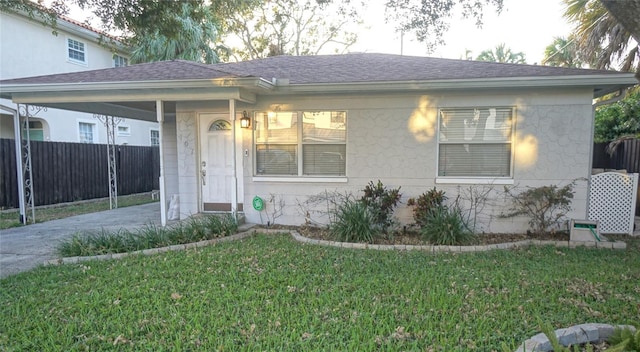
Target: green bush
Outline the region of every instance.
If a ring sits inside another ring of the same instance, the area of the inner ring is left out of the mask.
[[[640,138],[640,90],[636,89],[621,100],[615,103],[597,108],[595,112],[594,133],[594,142],[607,142],[615,140],[623,136],[634,135]]]
[[[443,205],[443,203],[447,198],[444,191],[438,191],[435,187],[420,195],[417,199],[411,198],[408,201],[406,205],[413,206],[413,217],[416,224],[422,226],[428,212],[435,208]]]
[[[120,253],[194,242],[216,238],[230,235],[236,232],[238,227],[237,223],[232,215],[220,216],[211,215],[197,218],[192,218],[185,222],[181,222],[166,228],[153,225],[148,225],[134,232],[126,230],[119,230],[115,232],[110,232],[103,229],[98,232],[91,232],[83,234],[77,233],[71,238],[60,243],[57,248],[59,253],[63,256],[87,256],[111,253]]]
[[[379,228],[381,232],[386,233],[398,223],[394,220],[393,213],[395,208],[399,202],[401,197],[400,188],[388,190],[379,179],[376,185],[371,180],[365,188],[363,197],[361,198],[361,202],[368,207],[372,215],[374,224]]]
[[[371,212],[370,208],[364,203],[360,201],[349,200],[345,200],[339,207],[336,213],[335,220],[330,226],[330,230],[332,234],[337,241],[348,242],[362,242],[371,243],[377,234],[376,227],[374,223],[374,216]]]
[[[444,205],[440,205],[428,211],[421,222],[423,224],[420,229],[420,233],[424,240],[435,245],[459,245],[467,243],[473,239],[474,235],[469,229],[459,207],[455,206],[450,208]]]
[[[234,217],[230,214],[227,214],[223,216],[209,216],[205,218],[204,222],[204,226],[208,229],[209,233],[216,234],[220,235],[218,237],[227,236],[236,233],[238,229],[238,224]]]
[[[571,204],[574,194],[573,188],[575,185],[575,181],[563,187],[559,187],[556,185],[545,186],[533,188],[528,188],[524,191],[519,193],[515,192],[513,188],[505,186],[505,193],[511,198],[512,204],[510,211],[505,214],[501,214],[501,217],[505,218],[522,215],[528,216],[531,230],[539,234],[548,232],[552,232],[559,228],[565,216],[571,209]]]
[[[622,352],[623,351],[640,352],[640,327],[634,332],[630,329],[627,328],[623,329],[618,328],[614,330],[613,335],[609,338],[609,342],[612,346],[609,350],[614,352],[618,351]]]

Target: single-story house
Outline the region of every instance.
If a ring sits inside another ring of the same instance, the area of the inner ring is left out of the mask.
[[[505,232],[526,230],[527,219],[505,219],[498,217],[505,209],[504,185],[523,188],[577,182],[570,217],[586,219],[593,140],[593,100],[638,83],[632,73],[379,54],[360,53],[356,54],[317,56],[280,56],[243,62],[208,65],[178,60],[135,65],[124,67],[0,81],[0,96],[19,104],[29,104],[159,122],[161,145],[161,191],[163,222],[171,198],[177,194],[181,219],[200,212],[230,211],[242,214],[248,222],[300,225],[314,212],[308,200],[324,192],[357,193],[371,181],[381,180],[388,188],[400,187],[403,197],[398,216],[407,223],[412,219],[405,201],[434,187],[445,190],[450,200],[459,195],[478,217],[480,231]],[[253,206],[256,195],[264,201],[264,208]]]

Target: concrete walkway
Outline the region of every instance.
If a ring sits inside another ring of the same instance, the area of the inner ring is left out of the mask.
[[[59,242],[70,237],[76,232],[86,230],[98,230],[102,228],[113,231],[123,228],[128,230],[139,228],[147,224],[160,224],[160,203],[153,203],[76,216],[4,230],[0,230],[0,278],[32,269],[49,260],[57,258],[56,247]]]

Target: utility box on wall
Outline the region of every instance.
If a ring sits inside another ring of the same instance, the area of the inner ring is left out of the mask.
[[[598,222],[589,220],[580,220],[572,219],[570,225],[570,241],[589,241],[593,242],[597,241],[601,241],[601,239],[598,228]]]

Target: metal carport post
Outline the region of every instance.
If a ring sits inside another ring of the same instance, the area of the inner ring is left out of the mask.
[[[19,115],[17,110],[8,107],[0,104],[0,109],[13,114],[14,125],[15,151],[16,162],[17,182],[19,204],[20,222],[26,224],[27,221],[24,188],[24,179],[22,163],[22,156],[21,139]]]

